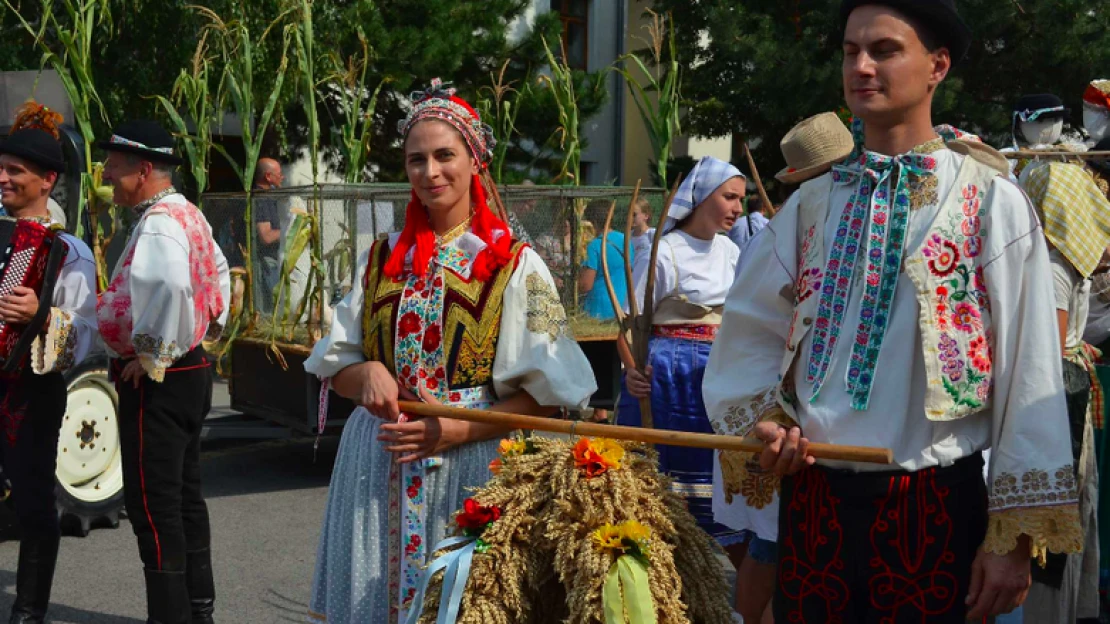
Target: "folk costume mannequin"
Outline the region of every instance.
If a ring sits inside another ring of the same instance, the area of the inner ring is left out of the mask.
[[[710,365],[744,372],[705,383],[705,402],[719,433],[757,436],[765,442],[761,465],[783,475],[779,524],[779,583],[773,603],[776,621],[911,622],[964,622],[1011,611],[1025,599],[1031,556],[1078,551],[1082,537],[1067,424],[1047,247],[1033,210],[1019,189],[977,158],[950,150],[933,128],[930,108],[936,87],[970,47],[970,34],[951,1],[847,0],[842,5],[845,97],[863,132],[863,148],[844,165],[801,186],[755,242],[726,304],[723,325]],[[889,468],[817,461],[807,454],[809,440],[891,448],[897,465]],[[992,447],[989,483],[983,483],[981,450]]]
[[[99,332],[113,360],[112,369],[120,402],[120,437],[126,508],[136,535],[145,575],[149,621],[161,624],[211,623],[215,597],[211,565],[209,516],[201,490],[199,456],[201,426],[211,406],[212,379],[209,359],[200,342],[218,336],[227,318],[231,282],[225,257],[214,241],[210,225],[200,211],[172,187],[172,170],[183,161],[174,153],[174,138],[154,121],[130,121],[118,126],[109,140],[98,143],[107,152],[104,180],[112,185],[115,204],[130,207],[136,220],[107,290],[101,296],[98,306]]]
[[[92,253],[82,241],[66,233],[61,234],[67,251],[52,297],[51,313],[32,345],[30,360],[18,375],[0,376],[0,416],[3,438],[0,442],[0,462],[12,485],[12,500],[21,531],[15,598],[9,623],[42,623],[48,607],[60,539],[55,497],[55,473],[59,431],[66,408],[67,389],[63,374],[82,363],[96,339],[96,276]],[[0,142],[0,196],[8,216],[53,225],[48,206],[48,197],[65,165],[57,135],[62,116],[30,101],[20,109],[11,134]],[[34,316],[40,301],[35,291],[21,286],[0,299],[0,317],[5,323],[28,324]]]
[[[1027,622],[1071,622],[1083,618],[1097,618],[1099,613],[1099,545],[1096,513],[1099,495],[1093,421],[1101,419],[1102,414],[1092,414],[1089,408],[1103,402],[1091,400],[1092,391],[1099,386],[1094,362],[1101,354],[1083,341],[1089,313],[1092,277],[1106,275],[1109,268],[1103,261],[1105,249],[1110,248],[1110,203],[1084,167],[1068,163],[1038,163],[1030,166],[1022,176],[1022,184],[1037,209],[1049,243],[1055,299],[1063,351],[1063,379],[1067,400],[1071,445],[1080,497],[1079,510],[1085,536],[1083,551],[1066,555],[1051,554],[1047,568],[1033,570],[1033,583],[1025,610]]]
[[[493,147],[492,133],[469,105],[436,79],[427,91],[414,93],[412,111],[400,125],[407,175],[413,190],[402,231],[376,242],[360,259],[355,287],[336,308],[331,334],[317,345],[304,367],[359,404],[345,425],[334,469],[319,544],[310,613],[313,620],[335,623],[405,622],[430,554],[427,548],[444,538],[469,489],[485,483],[500,440],[509,432],[499,427],[445,419],[411,417],[398,411],[398,398],[550,417],[562,407],[583,407],[597,387],[587,360],[568,332],[566,315],[545,264],[531,248],[512,238],[507,227],[490,211],[478,174],[489,162]]]
[[[1064,122],[1070,111],[1058,96],[1051,94],[1023,95],[1013,107],[1011,127],[1012,146],[1002,149],[1003,152],[1019,151],[1057,151],[1064,148],[1059,147],[1064,128]],[[1011,173],[1016,180],[1032,160],[1027,159],[1011,160]]]
[[[626,370],[626,388],[618,412],[618,424],[633,426],[641,425],[637,399],[650,397],[655,428],[706,433],[713,432],[701,396],[702,378],[720,320],[721,309],[734,277],[739,251],[735,244],[717,232],[727,232],[742,215],[741,199],[745,194],[746,178],[735,166],[712,157],[703,157],[684,180],[669,208],[656,260],[654,290],[649,299],[654,311],[647,378],[637,372],[624,341],[620,343]],[[740,534],[714,522],[712,508],[713,453],[709,450],[659,446],[659,468],[674,479],[673,489],[685,496],[699,525],[726,546],[738,542]],[[633,273],[637,302],[644,302],[651,252],[637,257]]]
[[[713,494],[714,520],[747,536],[746,547],[737,565],[736,609],[748,622],[771,621],[769,607],[774,590],[777,549],[779,497],[779,478],[770,471],[760,468],[758,454],[727,452],[718,452],[714,459]],[[795,186],[829,171],[833,165],[844,161],[854,149],[852,134],[836,114],[828,112],[803,120],[788,132],[779,144],[787,166],[776,175],[778,182]],[[703,384],[716,384],[735,376],[737,370],[732,366],[706,369]],[[742,253],[737,271],[752,255]]]

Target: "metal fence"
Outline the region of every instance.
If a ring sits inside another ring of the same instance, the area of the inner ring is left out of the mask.
[[[524,185],[500,187],[501,196],[514,221],[514,235],[528,241],[549,266],[568,311],[579,307],[586,294],[577,292],[576,284],[589,242],[601,233],[609,206],[616,201],[613,230],[623,231],[633,189],[628,187],[569,187]],[[291,228],[298,227],[297,212],[313,204],[313,187],[295,187],[253,193],[253,224],[248,228],[245,219],[247,198],[245,193],[211,193],[203,195],[201,205],[231,266],[244,266],[245,236],[251,236],[255,310],[268,315],[279,303],[272,292],[280,277],[282,261],[290,247]],[[349,290],[360,255],[368,249],[378,235],[401,231],[411,187],[404,184],[374,184],[370,185],[321,185],[316,194],[321,206],[323,263],[326,276],[325,291],[333,304]],[[654,222],[665,198],[661,188],[640,191]],[[307,274],[311,262],[307,252],[288,264],[294,274]],[[260,231],[271,227],[281,232],[277,241],[268,244],[260,238]],[[293,298],[298,296],[296,284],[303,276],[293,275]],[[596,280],[599,288],[605,288],[600,277]]]

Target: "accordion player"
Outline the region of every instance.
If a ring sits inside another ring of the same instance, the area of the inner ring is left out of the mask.
[[[21,532],[15,596],[9,622],[43,622],[47,612],[60,541],[60,532],[55,493],[55,478],[61,425],[67,409],[67,383],[64,374],[77,368],[95,343],[96,275],[92,252],[82,241],[63,231],[51,216],[47,201],[65,164],[56,128],[61,116],[31,101],[20,108],[12,133],[0,142],[0,199],[5,215],[0,220],[0,464],[11,485],[10,497]],[[75,446],[67,457],[79,460]]]

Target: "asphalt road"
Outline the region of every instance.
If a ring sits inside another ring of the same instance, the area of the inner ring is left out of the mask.
[[[243,623],[304,622],[310,593],[317,538],[327,494],[327,486],[338,443],[338,437],[323,439],[314,461],[313,439],[205,442],[202,452],[203,483],[212,522],[214,568],[217,586],[217,621]],[[118,529],[98,528],[84,538],[63,537],[48,621],[58,623],[143,624],[146,614],[142,567],[130,524],[123,518]],[[18,542],[0,542],[0,618],[6,619],[14,594]],[[211,420],[229,415],[226,386],[217,383]]]

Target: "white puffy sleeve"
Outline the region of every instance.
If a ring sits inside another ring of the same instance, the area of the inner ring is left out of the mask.
[[[656,260],[656,270],[652,301],[653,310],[665,296],[677,287],[677,276],[675,270],[675,262],[673,248],[664,235],[659,245]],[[633,277],[634,291],[638,305],[642,307],[647,287],[648,270],[651,255],[649,246],[645,253],[636,255],[634,260]],[[625,312],[629,309],[626,303]]]
[[[327,336],[317,342],[304,365],[305,371],[322,379],[330,378],[349,366],[366,361],[362,349],[362,312],[364,304],[364,282],[370,256],[377,249],[376,244],[387,244],[383,241],[379,241],[366,252],[359,256],[357,274],[351,290],[335,308],[331,329]]]
[[[195,333],[193,291],[190,274],[189,245],[185,231],[171,216],[161,213],[152,213],[144,218],[137,233],[130,275],[130,290],[132,302],[132,345],[144,369],[152,380],[160,382],[164,379],[165,370],[191,349]]]
[[[547,267],[539,256],[529,247],[520,252],[517,266],[504,293],[500,330],[493,370],[494,388],[499,397],[506,398],[522,390],[528,392],[541,406],[584,407],[597,388],[591,366],[577,343],[569,333],[567,316]]]
[[[1051,267],[1046,242],[1034,214],[1023,194],[1011,183],[997,179],[988,197],[995,237],[1007,228],[1018,230],[996,242],[1001,249],[984,263],[984,275],[992,312],[992,360],[994,379],[992,417],[992,438],[989,471],[989,524],[984,550],[1002,555],[1013,550],[1021,533],[1031,537],[1034,555],[1043,556],[1046,549],[1055,552],[1077,552],[1083,543],[1077,504],[1077,493],[1062,372],[1062,360]]]
[[[67,254],[53,293],[51,314],[46,330],[36,337],[31,346],[31,366],[34,374],[63,373],[76,367],[84,360],[96,343],[97,331],[96,306],[97,302],[95,264],[91,252],[83,242],[69,234],[63,234],[63,239],[67,247]]]
[[[795,193],[770,225],[753,239],[744,253],[746,257],[726,300],[721,327],[713,345],[703,381],[703,396],[710,421],[718,434],[747,436],[754,426],[778,405],[779,372],[786,349],[789,330],[793,313],[797,239],[798,193]]]

